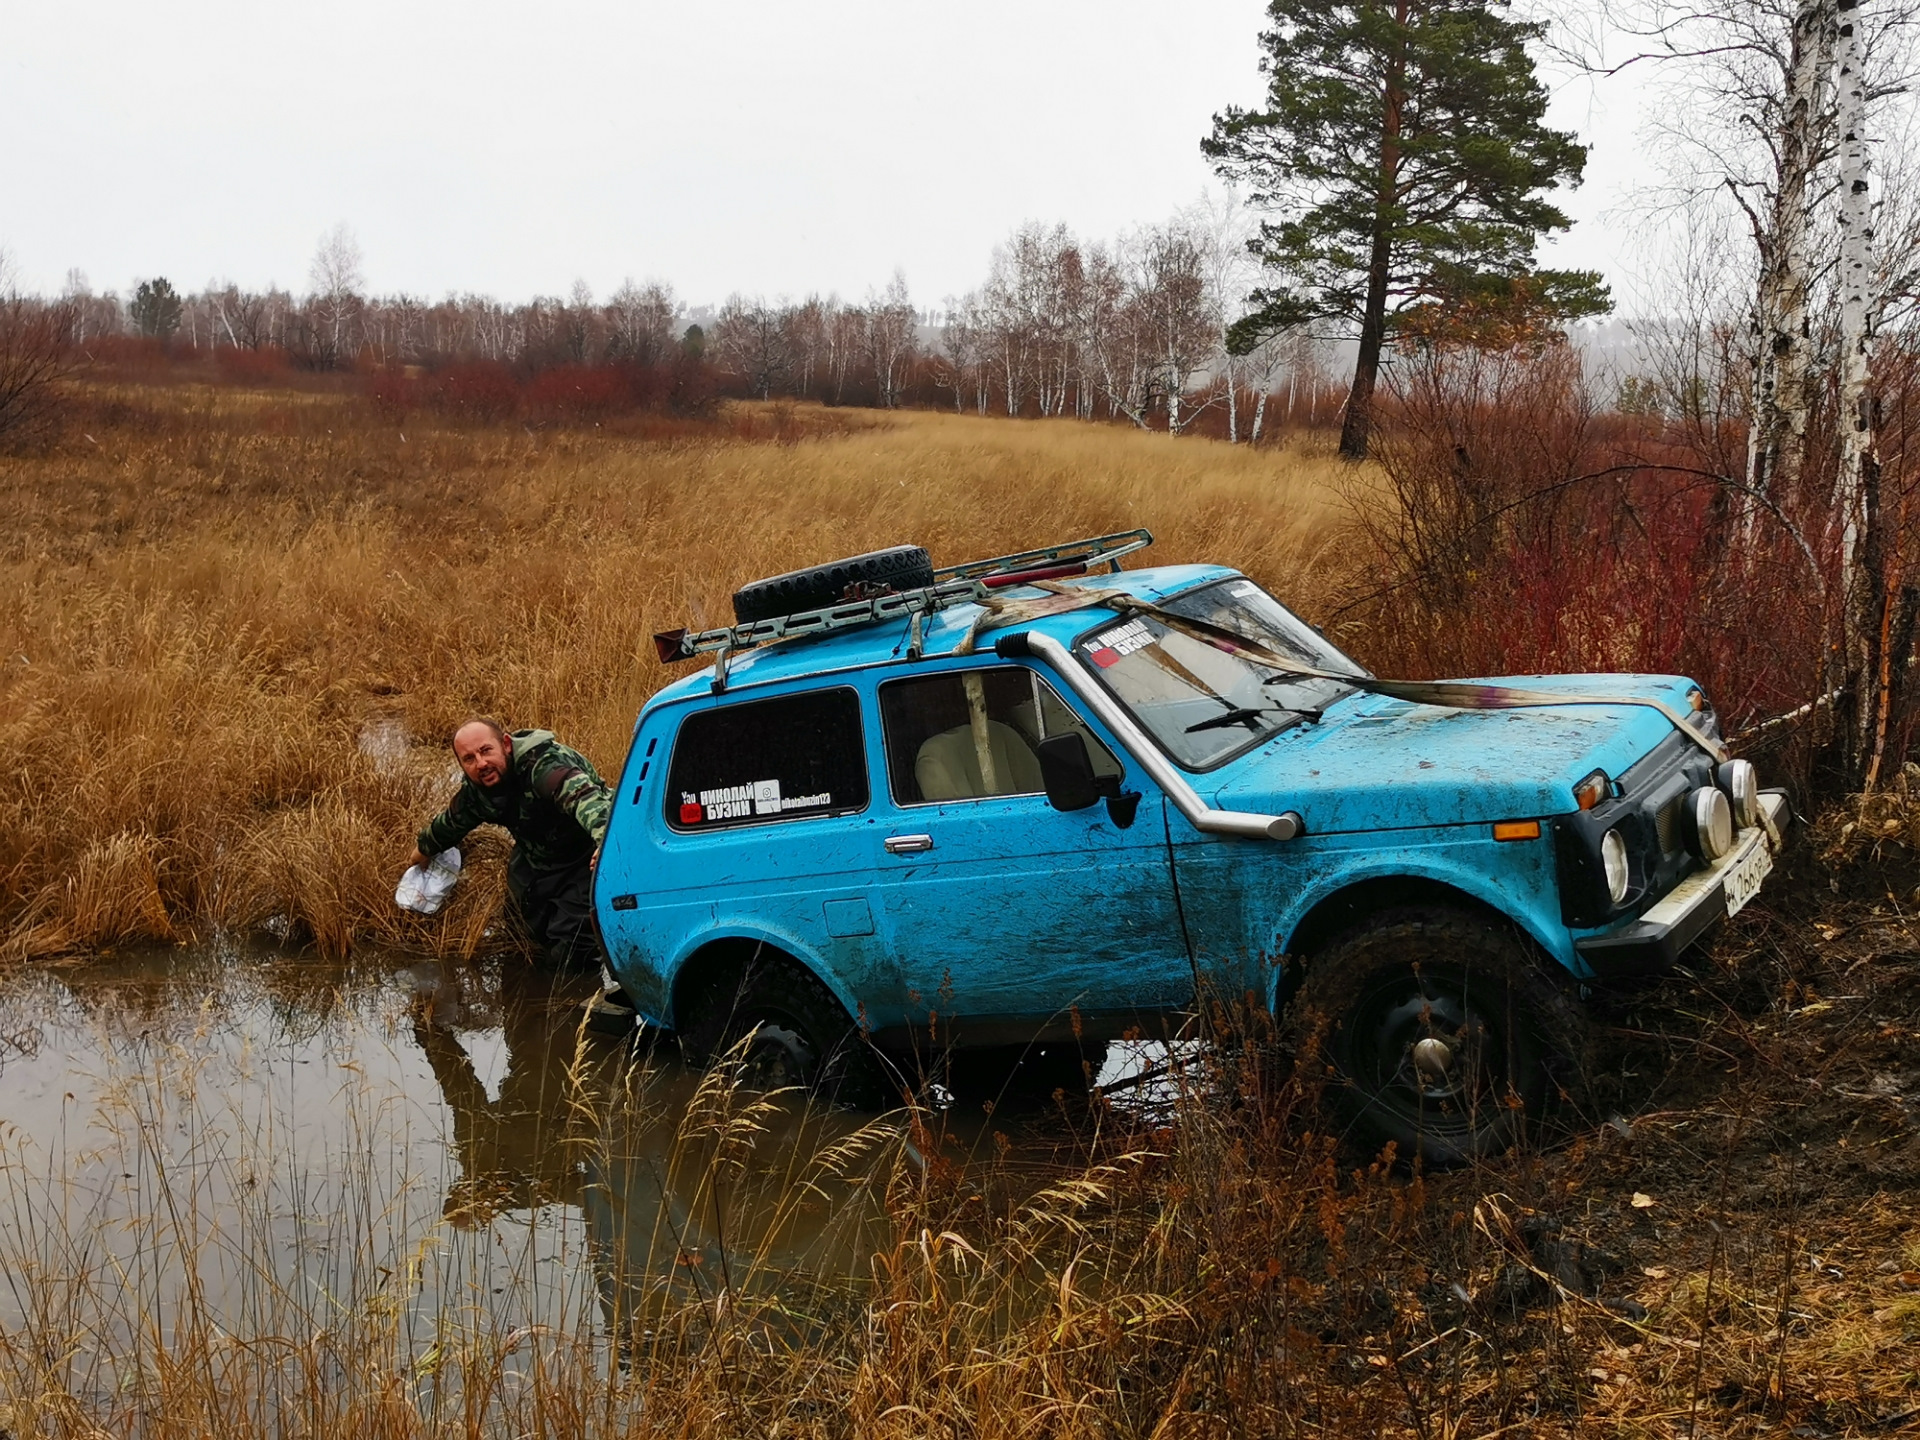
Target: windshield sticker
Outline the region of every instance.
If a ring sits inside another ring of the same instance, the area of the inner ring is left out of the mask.
[[[1124,657],[1155,643],[1155,636],[1143,620],[1134,619],[1094,637],[1089,657],[1098,667],[1108,668]]]
[[[693,793],[683,791],[679,815],[682,824],[692,825],[829,807],[833,803],[830,791],[801,796],[782,796],[779,780],[762,780],[748,784],[714,788]]]

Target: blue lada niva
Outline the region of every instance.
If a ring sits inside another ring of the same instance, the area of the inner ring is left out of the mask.
[[[737,1046],[775,1078],[877,1095],[939,1054],[1018,1057],[1063,1081],[1096,1073],[1109,1040],[1189,1033],[1207,1001],[1246,999],[1304,1017],[1351,1134],[1441,1163],[1500,1148],[1556,1097],[1576,1046],[1582,985],[1657,970],[1754,895],[1779,848],[1784,796],[1759,790],[1751,763],[1727,757],[1708,698],[1680,676],[1588,675],[1423,684],[1377,680],[1248,578],[1221,566],[1121,568],[1152,537],[1139,531],[935,571],[921,549],[900,547],[754,583],[735,595],[736,626],[656,637],[663,658],[714,662],[653,696],[639,716],[597,872],[596,909],[613,969],[649,1024],[676,1032],[697,1059]]]

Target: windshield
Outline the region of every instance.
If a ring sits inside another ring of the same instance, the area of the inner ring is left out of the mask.
[[[1318,712],[1353,688],[1334,680],[1290,675],[1242,655],[1231,654],[1147,615],[1119,619],[1082,638],[1075,649],[1171,758],[1188,769],[1207,769],[1286,727],[1319,717]],[[1364,676],[1364,671],[1252,582],[1238,577],[1207,585],[1165,601],[1158,608],[1239,634],[1280,655],[1297,658],[1305,665]]]

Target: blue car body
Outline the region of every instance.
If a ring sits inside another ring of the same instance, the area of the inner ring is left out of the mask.
[[[1408,896],[1447,897],[1504,915],[1577,980],[1660,966],[1728,910],[1723,874],[1682,844],[1687,797],[1713,782],[1713,758],[1647,699],[1715,726],[1696,685],[1682,676],[1546,676],[1499,682],[1583,697],[1582,703],[1496,710],[1445,709],[1351,689],[1223,757],[1158,784],[1136,731],[1121,734],[1082,693],[1096,669],[1069,676],[1035,652],[965,651],[981,610],[961,604],[926,616],[918,647],[904,618],[758,648],[732,657],[721,690],[707,667],[652,696],[639,716],[598,867],[595,904],[612,968],[646,1021],[671,1030],[704,953],[744,942],[782,952],[815,974],[879,1043],[905,1044],[937,1014],[961,1045],[1006,1043],[1074,1026],[1116,1036],[1193,1007],[1197,990],[1282,1002],[1288,957],[1307,953],[1358,914]],[[917,694],[898,682],[930,680],[928,706],[945,694],[1020,696],[999,711],[1074,725],[1119,767],[1119,786],[1140,798],[1129,823],[1111,806],[1058,811],[1028,778],[1025,792],[933,801],[940,754],[1020,777],[1033,773],[999,721],[951,739],[925,739],[910,758],[888,739]],[[688,759],[728,712],[776,699],[788,705],[735,713],[736,730],[778,750],[799,723],[848,752],[784,787],[719,751]],[[1238,576],[1220,566],[1143,568],[1080,582],[1157,605]],[[1054,659],[1125,616],[1097,605],[1025,621],[1021,634],[1051,642]],[[1601,833],[1618,828],[1632,848],[1632,892],[1617,904],[1595,889]],[[1193,821],[1194,797],[1215,812],[1294,818],[1291,839],[1211,831]],[[1599,770],[1607,793],[1582,810],[1575,788]],[[1765,795],[1768,834],[1780,802]]]

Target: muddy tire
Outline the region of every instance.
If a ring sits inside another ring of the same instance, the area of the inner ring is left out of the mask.
[[[752,582],[734,593],[733,604],[738,623],[745,624],[836,604],[843,600],[852,586],[897,590],[921,588],[934,584],[933,568],[927,550],[916,546],[897,546]]]
[[[1431,906],[1385,911],[1310,959],[1305,980],[1287,1015],[1305,1075],[1325,1075],[1328,1099],[1353,1141],[1372,1154],[1393,1143],[1400,1159],[1444,1168],[1501,1153],[1540,1129],[1585,1063],[1587,1017],[1568,989],[1543,968],[1549,963],[1513,926],[1489,914]]]
[[[691,1065],[707,1067],[745,1041],[741,1080],[760,1089],[799,1087],[834,1103],[869,1109],[885,1102],[881,1062],[832,992],[813,974],[784,956],[774,955],[752,959],[726,983],[710,986],[698,999],[679,1034],[683,1053]]]

